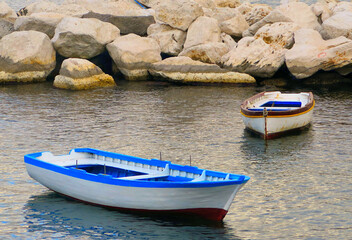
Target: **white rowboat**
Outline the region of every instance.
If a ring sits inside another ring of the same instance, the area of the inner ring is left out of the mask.
[[[271,139],[282,135],[286,133],[301,129],[309,125],[312,119],[315,102],[311,92],[291,93],[282,93],[278,91],[273,92],[262,92],[244,101],[241,105],[241,112],[243,121],[247,129],[260,135],[265,139]]]
[[[246,176],[200,169],[196,167],[173,164],[171,162],[152,159],[151,160],[88,148],[78,148],[70,151],[68,155],[56,156],[49,152],[42,152],[25,155],[24,159],[28,173],[32,178],[53,191],[77,200],[97,205],[120,209],[164,213],[178,213],[195,215],[209,220],[221,221],[225,216],[237,192],[250,178]]]

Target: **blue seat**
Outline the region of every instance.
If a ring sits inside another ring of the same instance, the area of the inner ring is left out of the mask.
[[[265,103],[260,106],[261,107],[301,107],[302,103],[298,101],[269,101]]]

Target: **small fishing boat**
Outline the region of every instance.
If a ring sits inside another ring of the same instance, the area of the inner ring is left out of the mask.
[[[291,93],[282,93],[278,91],[272,92],[262,92],[244,101],[241,105],[241,110],[242,118],[247,129],[260,135],[265,139],[271,139],[282,135],[286,133],[301,129],[309,125],[312,119],[315,102],[311,92]]]
[[[146,159],[88,148],[77,148],[71,150],[68,155],[54,155],[50,152],[41,152],[24,155],[24,159],[28,173],[32,178],[48,188],[62,195],[84,202],[118,209],[162,213],[178,213],[195,216],[210,220],[221,221],[227,213],[237,192],[250,178],[246,176],[201,169],[193,166],[184,166],[165,161],[154,159]]]

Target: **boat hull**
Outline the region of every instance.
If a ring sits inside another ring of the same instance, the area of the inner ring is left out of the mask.
[[[260,135],[265,139],[272,139],[294,131],[300,130],[309,126],[312,120],[314,106],[315,104],[312,93],[290,94],[282,94],[279,92],[263,92],[252,97],[243,102],[241,106],[241,111],[242,119],[246,128],[251,131]],[[304,106],[300,107],[301,101],[292,101],[292,96],[303,98],[305,102]],[[275,104],[290,104],[294,107],[288,107],[275,106]],[[283,95],[291,101],[285,101],[286,99],[281,95]],[[269,98],[270,95],[276,95],[276,97]],[[269,104],[267,108],[265,104],[267,100]],[[293,106],[292,104],[298,104],[297,106]],[[264,103],[261,107],[257,106]]]
[[[299,131],[309,126],[312,120],[313,112],[314,111],[310,111],[303,114],[296,116],[285,116],[283,115],[279,117],[255,117],[246,116],[242,114],[242,118],[245,125],[247,129],[261,136],[266,139],[271,139],[290,133],[295,131]],[[266,130],[264,129],[266,125]]]
[[[71,176],[30,164],[26,163],[27,170],[30,176],[37,181],[48,188],[58,193],[80,201],[111,208],[140,211],[194,214],[206,219],[220,221],[224,218],[237,192],[244,184],[238,184],[213,187],[185,187],[169,188],[165,187],[161,188],[128,186],[123,186],[101,182],[92,181],[80,178],[78,170],[76,176]]]

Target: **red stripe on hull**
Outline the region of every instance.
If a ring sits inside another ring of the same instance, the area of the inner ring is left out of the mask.
[[[166,210],[154,210],[142,209],[124,208],[93,203],[72,197],[55,191],[51,189],[49,189],[56,193],[65,197],[71,199],[88,204],[98,206],[104,207],[121,211],[126,212],[144,213],[148,213],[156,215],[170,215],[168,214],[179,215],[191,216],[196,217],[194,216],[200,217],[206,220],[215,221],[222,221],[223,219],[226,215],[228,211],[223,209],[215,208],[196,208],[188,209]]]

